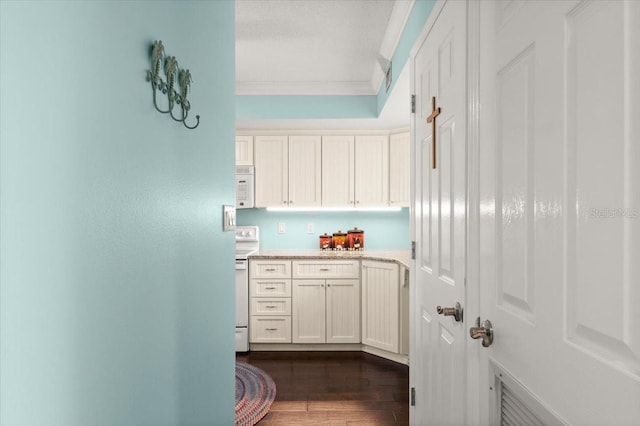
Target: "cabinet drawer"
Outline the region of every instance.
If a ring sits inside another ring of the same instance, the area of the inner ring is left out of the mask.
[[[281,315],[279,316],[291,315],[291,298],[251,298],[251,315]]]
[[[291,316],[255,316],[251,318],[250,331],[250,342],[255,343],[291,343]]]
[[[251,279],[250,292],[251,297],[291,297],[291,279]]]
[[[291,261],[256,260],[250,260],[250,278],[291,278]]]
[[[360,262],[357,260],[341,260],[337,261],[315,260],[301,261],[293,261],[293,278],[337,278],[342,279],[359,278],[360,274]]]

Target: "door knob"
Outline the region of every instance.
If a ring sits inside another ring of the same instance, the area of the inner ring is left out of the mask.
[[[487,320],[480,322],[480,317],[478,317],[476,321],[476,326],[470,328],[470,334],[471,338],[476,339],[482,339],[482,347],[488,347],[492,345],[493,339],[493,330],[491,322]]]
[[[456,302],[455,306],[451,308],[444,308],[440,306],[436,306],[437,313],[446,316],[453,316],[456,322],[463,322],[463,311],[459,302]]]

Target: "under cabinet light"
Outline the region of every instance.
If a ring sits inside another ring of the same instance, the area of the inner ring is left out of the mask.
[[[401,211],[401,207],[363,207],[359,208],[349,207],[267,207],[266,210],[276,212],[306,212],[310,211],[329,212],[396,212]]]

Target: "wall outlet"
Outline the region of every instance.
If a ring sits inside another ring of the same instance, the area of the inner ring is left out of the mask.
[[[310,234],[314,234],[314,225],[313,223],[309,223],[308,225],[307,223],[307,233]]]
[[[278,223],[278,233],[281,234],[285,234],[286,232],[286,227],[285,223]]]

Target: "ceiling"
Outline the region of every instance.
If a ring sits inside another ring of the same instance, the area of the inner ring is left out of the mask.
[[[236,0],[236,93],[240,95],[376,95],[385,75],[378,61],[379,56],[391,58],[411,9],[412,0]],[[406,77],[406,84],[400,84],[400,76],[395,84],[394,93],[400,86],[407,87],[402,99],[404,114],[398,114],[398,108],[389,108],[393,92],[385,109],[402,116],[390,120],[400,125],[380,122],[386,118],[376,119],[338,120],[267,120],[238,122],[238,128],[319,128],[386,128],[405,127],[409,125],[408,102],[408,72],[402,72]]]

